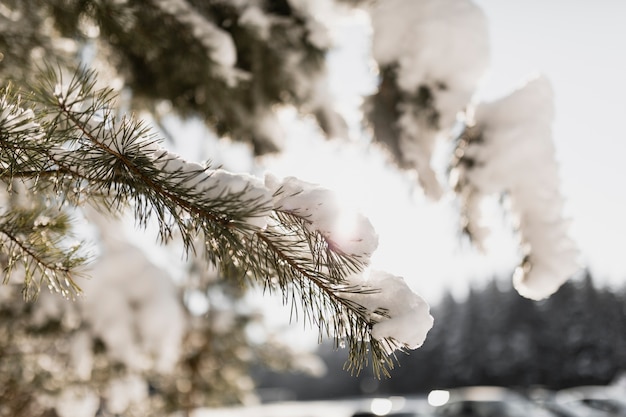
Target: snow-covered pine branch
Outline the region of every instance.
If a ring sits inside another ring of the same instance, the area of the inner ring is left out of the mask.
[[[95,90],[95,72],[79,71],[67,80],[57,71],[51,69],[45,74],[43,86],[30,96],[33,117],[41,133],[39,137],[47,161],[38,181],[30,184],[32,192],[48,190],[51,180],[57,203],[64,200],[78,208],[87,203],[96,205],[104,212],[114,215],[129,205],[134,209],[137,224],[145,226],[153,216],[158,222],[161,241],[165,243],[177,236],[181,236],[187,254],[198,253],[230,273],[229,278],[256,282],[270,290],[278,289],[296,312],[301,311],[304,318],[318,326],[321,333],[344,340],[349,348],[351,368],[358,372],[371,357],[376,374],[386,373],[393,364],[389,356],[395,348],[415,348],[421,344],[432,324],[427,306],[419,297],[399,310],[390,302],[398,293],[398,279],[358,279],[365,270],[378,243],[377,235],[368,219],[358,214],[351,215],[352,226],[348,232],[342,230],[344,219],[333,192],[291,177],[281,179],[268,175],[264,180],[245,174],[236,174],[190,162],[162,147],[150,130],[132,117],[118,117],[113,110],[114,93],[110,89]],[[398,324],[407,317],[423,322],[418,331],[409,332],[398,330]],[[395,329],[379,330],[392,324]],[[400,293],[409,289],[405,284]]]

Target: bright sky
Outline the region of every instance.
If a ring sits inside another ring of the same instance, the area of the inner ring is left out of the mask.
[[[489,19],[492,47],[492,68],[482,94],[485,99],[494,99],[506,94],[532,73],[543,72],[552,81],[555,92],[557,117],[554,128],[557,157],[560,163],[567,214],[572,220],[572,235],[581,247],[585,261],[603,282],[622,282],[626,277],[626,268],[621,251],[626,247],[626,201],[621,184],[626,178],[626,165],[622,160],[626,148],[619,120],[626,112],[626,60],[622,57],[626,46],[626,34],[621,17],[626,16],[626,2],[604,0],[600,2],[543,1],[505,2],[498,0],[477,0]],[[267,166],[278,175],[293,175],[308,181],[320,183],[336,191],[350,203],[359,206],[369,216],[380,235],[380,244],[373,265],[406,278],[413,289],[434,303],[445,286],[453,287],[461,295],[471,280],[498,275],[509,275],[517,263],[516,246],[504,227],[498,227],[488,244],[489,251],[485,256],[479,255],[458,241],[452,212],[454,203],[450,198],[437,203],[427,202],[406,175],[385,168],[384,158],[361,144],[346,148],[335,142],[327,142],[311,135],[311,124],[289,124],[287,152]],[[356,127],[358,96],[372,92],[373,77],[366,53],[368,41],[358,20],[345,24],[338,34],[340,43],[349,42],[349,48],[340,48],[331,58],[332,88],[337,92],[340,108]],[[494,223],[504,225],[505,221],[494,205]],[[294,119],[294,114],[284,113],[284,119]]]

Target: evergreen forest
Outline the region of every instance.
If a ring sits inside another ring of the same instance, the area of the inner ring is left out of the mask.
[[[610,384],[626,370],[626,288],[615,289],[598,285],[589,272],[584,272],[581,276],[566,283],[548,300],[534,301],[521,297],[505,280],[493,278],[485,285],[474,285],[464,299],[455,298],[449,291],[432,310],[435,321],[446,322],[445,328],[434,326],[423,346],[409,355],[397,354],[397,363],[391,378],[379,380],[370,373],[363,373],[356,378],[341,369],[341,364],[345,359],[345,353],[328,345],[321,346],[321,353],[329,370],[321,383],[301,374],[281,375],[260,372],[260,385],[265,388],[296,387],[290,394],[299,399],[312,399],[380,394],[403,395],[421,394],[433,389],[475,385],[497,385],[523,389],[539,387],[555,390],[580,385]]]

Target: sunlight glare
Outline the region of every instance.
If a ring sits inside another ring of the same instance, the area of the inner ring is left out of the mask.
[[[333,234],[339,242],[346,242],[354,239],[358,232],[358,216],[355,210],[350,209],[343,206],[333,224]]]

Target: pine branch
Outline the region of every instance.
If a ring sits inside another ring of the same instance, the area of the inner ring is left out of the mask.
[[[127,116],[117,117],[114,111],[115,93],[109,89],[95,89],[96,74],[91,71],[78,71],[65,81],[60,69],[46,68],[40,87],[27,97],[36,121],[37,137],[31,140],[40,156],[36,165],[28,159],[20,166],[14,157],[5,163],[20,168],[11,172],[21,178],[36,177],[30,191],[52,191],[56,198],[47,198],[77,206],[89,203],[114,216],[129,205],[133,208],[137,224],[144,228],[154,216],[159,223],[159,238],[165,244],[176,236],[181,236],[187,256],[201,252],[210,261],[229,273],[229,278],[257,282],[266,289],[282,291],[284,302],[291,302],[296,318],[301,314],[306,321],[319,327],[320,337],[329,336],[349,347],[348,369],[358,373],[368,362],[371,355],[374,373],[388,375],[387,369],[393,366],[386,340],[379,341],[370,337],[375,315],[344,295],[373,292],[350,283],[348,277],[363,270],[369,259],[359,254],[346,253],[326,235],[316,228],[306,215],[274,206],[272,193],[254,177],[233,174],[188,162],[161,147],[158,139],[142,122]],[[52,271],[41,275],[52,274],[52,287],[59,283]],[[64,290],[75,288],[71,279]],[[58,265],[71,265],[68,260]],[[58,273],[70,273],[62,268]]]

